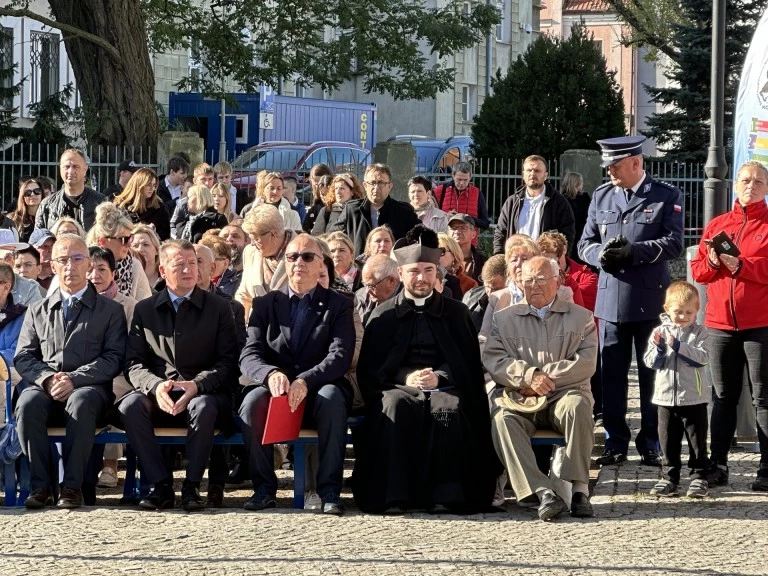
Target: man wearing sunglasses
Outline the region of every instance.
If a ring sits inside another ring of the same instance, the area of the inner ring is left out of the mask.
[[[88,165],[85,154],[81,150],[67,149],[62,154],[60,160],[60,175],[63,182],[62,188],[43,199],[36,214],[35,227],[49,229],[63,216],[71,217],[78,221],[85,230],[89,230],[94,224],[96,207],[107,199],[98,192],[86,186],[86,177],[88,170]]]
[[[248,327],[248,339],[240,359],[241,374],[257,384],[246,387],[239,412],[242,422],[242,430],[250,458],[249,466],[254,492],[244,509],[254,511],[275,507],[277,481],[273,468],[272,445],[261,445],[270,398],[286,394],[292,412],[306,399],[303,426],[317,429],[319,438],[319,464],[316,483],[324,514],[341,515],[344,509],[340,500],[347,425],[347,413],[353,397],[352,387],[345,376],[351,365],[355,344],[355,331],[352,300],[335,291],[323,288],[318,282],[325,263],[317,240],[308,234],[301,234],[289,242],[284,255],[288,286],[254,299]]]

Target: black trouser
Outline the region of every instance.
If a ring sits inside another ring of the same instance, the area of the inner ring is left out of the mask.
[[[683,437],[687,438],[690,452],[689,461],[690,479],[705,479],[710,466],[710,462],[707,453],[707,403],[688,406],[658,406],[658,430],[663,456],[663,477],[672,482],[679,485],[682,465],[681,452]]]
[[[46,488],[51,490],[55,482],[51,475],[51,454],[47,428],[51,426],[65,426],[66,432],[63,447],[64,473],[62,486],[68,488],[81,489],[87,462],[90,455],[97,424],[103,420],[114,397],[106,386],[86,386],[78,388],[63,402],[55,400],[41,387],[30,385],[20,393],[16,407],[18,434],[23,451],[29,460],[31,490]]]
[[[714,400],[711,421],[711,458],[714,463],[726,465],[728,460],[728,453],[735,433],[737,422],[737,409],[743,385],[744,366],[747,366],[754,407],[756,411],[757,432],[761,455],[758,476],[768,477],[768,327],[734,331],[728,331],[709,329],[710,364],[712,371],[714,390]]]
[[[319,442],[319,465],[317,479],[317,491],[322,499],[339,497],[342,488],[343,466],[346,446],[348,398],[342,388],[333,384],[325,384],[317,390],[309,393],[306,399],[303,426],[317,429]],[[268,388],[260,386],[248,390],[240,406],[239,413],[242,420],[242,432],[248,455],[250,477],[255,491],[260,491],[265,494],[274,495],[277,489],[277,479],[274,471],[273,458],[273,446],[260,443],[263,437],[271,394]]]
[[[137,455],[143,471],[149,483],[154,484],[172,478],[172,471],[167,465],[160,446],[154,434],[154,427],[188,427],[185,447],[188,463],[186,467],[186,479],[195,483],[200,483],[209,460],[214,437],[215,425],[219,415],[229,415],[231,411],[231,401],[228,394],[202,394],[191,399],[185,411],[175,416],[165,413],[160,409],[154,396],[149,397],[139,392],[134,392],[122,399],[117,406],[129,441]]]
[[[658,450],[658,419],[656,407],[651,403],[654,386],[655,372],[647,367],[643,360],[646,345],[653,330],[658,324],[658,320],[618,323],[613,323],[600,319],[600,348],[602,364],[602,392],[603,420],[606,433],[605,449],[626,453],[631,437],[631,432],[626,420],[628,388],[628,375],[632,359],[633,347],[637,362],[640,398],[641,427],[634,441],[640,454]]]

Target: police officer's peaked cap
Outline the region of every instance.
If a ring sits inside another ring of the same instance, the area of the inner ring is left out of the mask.
[[[602,155],[602,167],[607,167],[625,158],[636,155],[642,154],[642,143],[646,141],[646,136],[628,136],[599,140],[596,142],[601,146]]]

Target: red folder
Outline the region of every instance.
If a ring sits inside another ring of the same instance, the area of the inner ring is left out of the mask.
[[[291,412],[287,395],[278,396],[270,398],[270,402],[262,441],[263,445],[287,442],[294,440],[299,437],[305,406],[305,401],[302,401],[295,412]]]

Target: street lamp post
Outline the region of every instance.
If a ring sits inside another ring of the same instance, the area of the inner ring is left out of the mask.
[[[711,76],[710,141],[705,169],[707,177],[704,183],[704,225],[715,217],[728,211],[727,187],[726,178],[728,171],[728,167],[723,144],[724,115],[725,54],[726,8],[726,0],[713,0]]]

